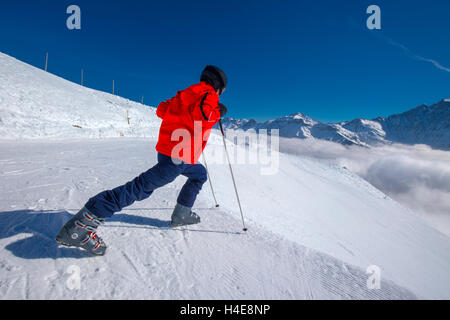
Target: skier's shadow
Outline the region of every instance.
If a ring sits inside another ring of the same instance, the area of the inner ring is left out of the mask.
[[[158,219],[145,216],[140,216],[132,215],[125,213],[119,213],[108,219],[108,222],[119,222],[128,224],[133,225],[134,228],[150,229],[162,229],[176,231],[183,231],[188,230],[194,232],[212,233],[227,234],[232,234],[239,235],[243,233],[239,232],[227,231],[219,230],[193,229],[193,226],[187,226],[182,229],[172,227],[170,221],[165,221]],[[105,227],[120,228],[129,228],[129,226],[117,225],[110,225],[106,224]],[[160,208],[156,209],[150,209],[136,209],[141,211],[144,210],[165,210]],[[213,210],[210,208],[197,208],[197,210]],[[167,210],[173,210],[172,208]]]
[[[60,229],[73,215],[65,211],[58,210],[54,211],[49,210],[47,211],[19,210],[18,211],[0,212],[0,239],[10,238],[13,237],[18,239],[4,247],[17,257],[27,259],[43,259],[74,258],[78,259],[93,256],[87,252],[76,248],[69,248],[61,247],[56,243],[55,238]]]
[[[25,259],[48,259],[71,258],[79,259],[93,256],[86,251],[76,248],[61,247],[56,243],[55,238],[61,227],[74,216],[65,210],[45,210],[41,211],[27,210],[16,210],[18,211],[0,212],[0,239],[13,238],[18,239],[8,245],[4,248],[17,257]],[[178,230],[170,228],[170,222],[143,216],[138,216],[122,213],[113,216],[108,222],[119,222],[133,225],[137,227],[152,229],[165,229]],[[207,230],[191,230],[190,231],[222,233],[234,233],[232,232]],[[126,227],[124,226],[110,226],[113,227]],[[108,223],[104,226],[108,227]]]
[[[131,214],[122,213],[118,213],[113,216],[106,221],[109,222],[119,222],[134,225],[138,225],[147,226],[155,228],[166,228],[170,227],[170,222],[168,221],[164,221],[159,219],[142,216],[130,215]],[[107,223],[105,226],[108,227]]]

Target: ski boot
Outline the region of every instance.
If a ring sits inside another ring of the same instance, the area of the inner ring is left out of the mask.
[[[107,246],[100,237],[96,234],[97,227],[104,223],[104,219],[99,218],[94,215],[85,208],[83,208],[69,221],[63,226],[56,238],[58,244],[65,246],[82,248],[95,255],[104,256]]]
[[[191,208],[178,204],[177,204],[172,215],[171,222],[172,227],[176,227],[188,225],[192,225],[197,224],[201,222],[200,217],[195,213],[191,211]]]

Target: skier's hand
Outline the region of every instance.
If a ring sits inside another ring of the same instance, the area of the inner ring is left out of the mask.
[[[220,112],[221,118],[225,116],[227,114],[227,110],[226,106],[221,103],[219,103]]]

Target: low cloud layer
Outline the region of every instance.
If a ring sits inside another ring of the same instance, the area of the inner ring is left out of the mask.
[[[345,167],[362,177],[382,191],[424,217],[430,224],[450,236],[450,152],[435,150],[423,145],[410,146],[395,144],[395,145],[375,147],[370,149],[356,146],[346,147],[336,143],[318,140],[284,139],[280,138],[280,151],[287,153],[310,157]]]

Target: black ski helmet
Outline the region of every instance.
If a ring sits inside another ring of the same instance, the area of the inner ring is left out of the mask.
[[[200,81],[203,81],[209,84],[216,90],[220,90],[220,92],[224,92],[223,91],[227,86],[227,77],[225,73],[219,68],[215,66],[211,65],[207,65],[205,69],[203,71],[201,75]]]

